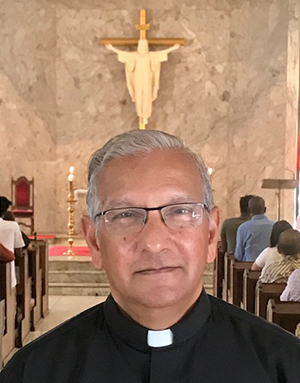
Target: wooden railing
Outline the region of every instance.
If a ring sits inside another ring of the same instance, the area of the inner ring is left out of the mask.
[[[214,295],[261,317],[277,324],[289,331],[295,333],[297,325],[300,323],[300,303],[290,302],[279,302],[279,298],[286,285],[285,283],[261,283],[259,279],[260,272],[251,270],[252,262],[240,262],[236,260],[232,254],[223,253],[219,250],[215,263],[214,274]]]
[[[268,303],[267,312],[267,319],[272,322],[275,323],[284,328],[288,331],[295,333],[298,325],[300,322],[300,302],[280,302],[274,299],[270,299]]]
[[[1,272],[0,301],[0,368],[11,355],[14,351],[14,347],[21,347],[26,338],[30,332],[35,330],[40,320],[49,313],[48,278],[48,244],[44,241],[39,240],[32,242],[32,248],[29,250],[23,250],[22,255],[16,257],[15,265],[18,282],[16,287],[12,287],[11,278],[11,263],[0,263]]]

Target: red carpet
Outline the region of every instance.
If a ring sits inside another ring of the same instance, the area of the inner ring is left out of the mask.
[[[49,249],[49,256],[61,256],[66,254],[63,254],[63,253],[68,251],[69,247],[67,246],[54,246]],[[90,256],[90,254],[89,250],[87,246],[77,246],[73,247],[73,251],[77,254],[74,255],[81,256]]]
[[[36,235],[37,239],[53,239],[57,236],[53,235],[37,235],[37,237]],[[27,236],[31,239],[34,239],[34,236],[32,235]]]

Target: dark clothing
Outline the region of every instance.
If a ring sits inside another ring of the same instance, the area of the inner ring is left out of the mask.
[[[31,242],[30,238],[23,232],[21,232],[24,243],[24,244],[23,248],[26,249],[27,249],[29,245]]]
[[[227,253],[234,254],[235,249],[236,245],[236,238],[238,227],[243,223],[251,219],[251,215],[246,215],[248,216],[244,216],[229,218],[224,221],[221,228],[221,233],[220,231],[221,238],[222,250]]]
[[[0,383],[146,383],[192,383],[196,382],[211,383],[225,382],[236,383],[300,383],[300,340],[287,332],[219,299],[209,296],[204,291],[192,310],[180,321],[171,328],[174,338],[172,346],[152,348],[147,345],[147,329],[132,321],[122,315],[113,299],[109,297],[105,303],[96,306],[78,315],[49,333],[20,350],[0,375]]]

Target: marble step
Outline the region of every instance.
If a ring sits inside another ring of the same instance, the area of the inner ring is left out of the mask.
[[[86,296],[84,295],[93,296],[105,296],[109,295],[110,291],[109,284],[107,283],[49,283],[49,294],[52,295],[71,295],[69,296],[75,295]]]
[[[78,260],[56,260],[58,259],[52,260],[50,257],[49,264],[49,271],[54,270],[58,271],[73,270],[88,270],[95,271],[95,268],[90,259]]]
[[[102,271],[98,271],[94,269],[94,270],[51,270],[49,272],[49,282],[52,283],[87,283],[85,282],[92,283],[108,283],[108,281],[106,273]]]

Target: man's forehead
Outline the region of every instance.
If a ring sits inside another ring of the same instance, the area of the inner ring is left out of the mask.
[[[166,205],[180,203],[196,202],[194,196],[188,193],[180,193],[173,195],[172,195],[168,198],[161,204],[158,204],[158,206],[147,206],[148,204],[147,203],[141,204],[137,202],[136,198],[128,198],[120,196],[120,198],[111,198],[113,199],[108,198],[106,201],[102,201],[102,205],[106,209],[114,208],[129,207],[159,207],[163,205]]]

